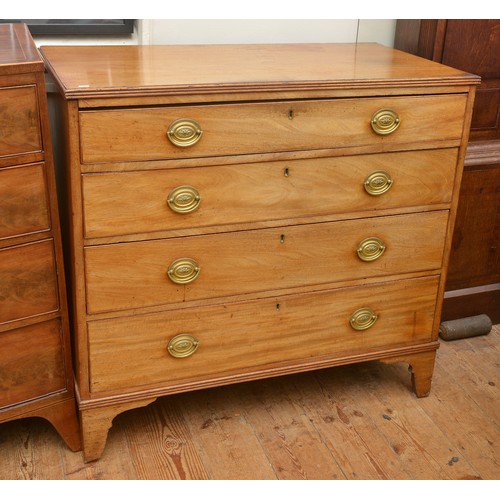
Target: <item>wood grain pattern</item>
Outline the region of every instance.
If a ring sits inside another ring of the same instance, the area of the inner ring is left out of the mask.
[[[165,401],[165,405],[150,405],[142,411],[131,411],[126,415],[127,423],[122,428],[130,444],[134,459],[135,468],[140,476],[150,480],[162,479],[166,474],[174,479],[189,480],[209,479],[210,477],[201,458],[198,449],[200,444],[193,442],[192,435],[187,426],[184,417],[183,409],[174,402]],[[143,446],[150,443],[154,445],[154,451],[148,446]],[[154,436],[152,442],[150,436]]]
[[[44,164],[38,164],[12,168],[0,169],[0,239],[46,230],[50,229],[50,219],[44,168]]]
[[[447,284],[447,290],[454,290],[500,282],[500,210],[500,163],[489,168],[482,168],[464,172],[464,180],[460,193],[460,201],[457,214],[458,222],[455,228],[453,239],[453,259],[450,265]]]
[[[174,386],[184,381],[214,378],[220,375],[248,371],[274,363],[296,363],[300,360],[377,351],[390,346],[403,346],[430,341],[433,321],[432,309],[436,300],[438,278],[434,277],[370,286],[271,299],[159,314],[93,322],[89,322],[89,336],[91,363],[91,387],[93,392],[124,390],[130,391],[139,386]],[[188,359],[174,359],[167,351],[167,344],[173,336],[187,332],[200,340],[198,350]],[[354,331],[349,324],[351,313],[363,307],[371,307],[379,317],[376,324],[366,331]]]
[[[235,295],[270,290],[278,290],[309,285],[329,283],[376,276],[385,279],[392,274],[439,270],[443,256],[443,245],[448,215],[447,210],[421,214],[357,220],[211,235],[147,242],[121,244],[86,248],[86,260],[88,312],[93,313]],[[194,259],[200,267],[199,277],[192,283],[185,285],[173,284],[166,274],[173,261],[186,257]],[[376,235],[385,243],[386,249],[380,258],[371,262],[362,262],[356,252],[359,242]]]
[[[72,453],[49,424],[40,419],[25,419],[0,425],[0,479],[181,479],[305,479],[387,479],[392,480],[425,479],[496,479],[500,470],[498,405],[499,389],[498,353],[500,345],[500,325],[494,325],[490,335],[442,343],[437,356],[432,392],[427,398],[408,397],[409,382],[406,364],[363,363],[160,398],[149,406],[118,415],[110,432],[105,452],[99,461],[84,464],[82,452]],[[492,488],[485,482],[487,492]],[[481,482],[474,489],[480,491]]]
[[[223,166],[175,169],[161,171],[94,174],[84,175],[82,181],[85,237],[91,238],[189,228],[200,228],[240,223],[334,214],[351,214],[377,210],[416,207],[450,202],[457,157],[456,149],[437,150],[304,160],[297,160]],[[195,187],[202,198],[198,209],[192,213],[180,214],[171,211],[166,201],[172,189],[186,185]],[[385,170],[391,177],[393,182],[389,191],[383,195],[373,196],[364,191],[363,184],[368,175],[377,170]]]
[[[358,92],[365,88],[442,86],[477,82],[477,77],[449,67],[432,65],[401,52],[373,43],[357,44],[251,44],[143,46],[113,46],[103,50],[99,47],[43,46],[41,51],[49,70],[54,74],[64,96],[69,99],[120,96],[132,97],[137,95],[194,94],[248,91],[294,90],[311,91],[334,89],[353,89]]]
[[[370,144],[379,146],[438,140],[457,139],[461,136],[465,109],[466,95],[376,98],[231,104],[217,104],[198,106],[117,109],[98,111],[84,111],[80,113],[81,131],[82,163],[152,160],[288,151],[350,147]],[[204,133],[198,143],[189,147],[176,147],[167,139],[167,132],[170,124],[180,118],[196,119]],[[395,132],[384,136],[378,135],[371,129],[370,122],[373,114],[382,108],[393,108],[400,116],[401,124]],[[290,120],[290,110],[294,116]]]
[[[0,250],[0,322],[6,322],[58,310],[59,306],[58,293],[55,270],[55,259],[52,239]]]
[[[471,136],[472,140],[500,140],[500,123],[499,119],[500,107],[500,21],[496,19],[476,19],[470,20],[448,19],[446,23],[446,34],[443,39],[443,48],[442,55],[439,60],[445,64],[481,75],[482,80],[477,92],[475,107],[472,119]]]
[[[17,155],[24,153],[31,153],[41,151],[42,147],[36,89],[34,85],[15,88],[0,88],[0,157],[5,157]]]
[[[65,380],[63,354],[60,332],[60,321],[53,320],[45,323],[1,333],[2,351],[2,358],[0,362],[0,407],[3,408],[27,400],[65,389]]]
[[[15,74],[17,77],[23,73],[43,70],[43,63],[29,32],[25,24],[20,23],[18,24],[2,24],[0,31],[0,75],[6,75]]]

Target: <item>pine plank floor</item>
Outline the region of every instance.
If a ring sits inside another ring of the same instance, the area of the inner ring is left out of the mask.
[[[410,389],[410,379],[406,364],[388,365],[372,362],[253,382],[161,398],[146,408],[134,409],[115,418],[102,459],[85,465],[81,453],[70,452],[48,422],[35,418],[0,424],[0,479],[157,479],[289,479],[308,480],[351,479],[431,480],[440,479],[500,479],[499,451],[500,432],[499,365],[500,325],[495,325],[489,335],[440,344],[430,397],[417,399]]]

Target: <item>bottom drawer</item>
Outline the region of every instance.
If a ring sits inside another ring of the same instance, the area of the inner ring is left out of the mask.
[[[290,365],[314,358],[335,358],[427,342],[431,340],[439,277],[434,276],[395,282],[243,302],[130,317],[88,322],[90,362],[91,391],[98,392],[138,388],[142,386],[171,388],[186,382],[206,381],[211,379],[265,369],[284,362]],[[359,312],[354,326],[367,329],[355,329],[351,324],[352,313],[369,307],[375,314]]]
[[[60,324],[57,319],[0,333],[1,352],[0,357],[0,408],[2,408],[23,402],[65,389],[65,373],[61,341]]]

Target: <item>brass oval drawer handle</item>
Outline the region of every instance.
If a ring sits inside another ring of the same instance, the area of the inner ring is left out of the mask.
[[[185,358],[190,356],[195,353],[198,348],[199,344],[199,340],[194,336],[190,334],[179,334],[170,339],[168,343],[167,350],[169,354],[175,358]]]
[[[188,258],[183,258],[175,260],[168,268],[167,274],[171,281],[177,284],[187,284],[192,282],[196,280],[200,273],[200,268],[198,264],[195,260]]]
[[[197,121],[190,119],[183,118],[174,121],[170,125],[167,134],[168,139],[176,146],[181,147],[188,147],[194,145],[200,140],[203,133],[201,127]]]
[[[175,188],[168,194],[167,203],[170,209],[175,212],[183,214],[195,211],[199,206],[201,202],[201,197],[198,191],[194,187],[185,185],[187,186],[179,186]]]
[[[358,245],[357,251],[358,257],[362,260],[366,262],[374,261],[381,257],[385,250],[386,246],[380,238],[376,237],[370,237],[361,241]]]
[[[391,175],[385,171],[379,170],[373,172],[367,176],[364,182],[364,187],[367,193],[374,196],[382,195],[390,189],[393,183]]]
[[[369,307],[365,307],[357,310],[352,314],[350,320],[350,324],[352,328],[359,331],[366,330],[370,328],[374,325],[378,318],[377,314]]]
[[[371,120],[371,125],[373,129],[377,134],[382,135],[387,135],[393,133],[399,126],[401,121],[398,115],[394,110],[387,108],[383,108],[374,113]]]

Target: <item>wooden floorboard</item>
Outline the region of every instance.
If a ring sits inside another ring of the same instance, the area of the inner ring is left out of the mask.
[[[0,479],[220,479],[338,480],[343,479],[500,479],[499,449],[500,427],[499,377],[500,325],[495,325],[489,335],[450,342],[442,342],[438,353],[431,394],[426,398],[419,399],[412,393],[407,366],[403,364],[389,365],[373,362],[341,367],[160,398],[148,407],[132,410],[115,417],[102,459],[85,465],[81,453],[71,453],[48,422],[33,418],[0,424]]]

